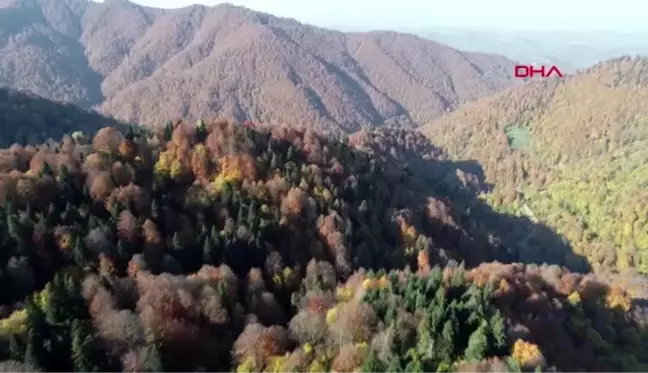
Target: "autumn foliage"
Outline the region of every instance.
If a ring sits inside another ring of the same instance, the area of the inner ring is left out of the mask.
[[[2,318],[0,324],[1,353],[7,367],[33,366],[46,371],[205,371],[269,372],[426,371],[628,370],[645,368],[645,283],[632,273],[576,273],[562,266],[515,263],[496,231],[486,231],[463,210],[462,201],[477,197],[478,177],[452,167],[443,154],[416,132],[390,129],[366,130],[344,141],[286,127],[240,126],[217,121],[193,125],[175,121],[154,132],[132,127],[124,134],[114,128],[101,129],[88,144],[84,136],[66,137],[61,144],[26,147],[16,145],[1,153],[8,158],[0,163],[0,265]],[[449,182],[435,190],[443,178]]]

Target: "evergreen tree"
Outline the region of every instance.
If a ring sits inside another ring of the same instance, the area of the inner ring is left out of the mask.
[[[464,353],[465,360],[481,360],[485,358],[488,347],[487,325],[484,321],[470,336],[468,341],[468,345]]]
[[[395,354],[394,354],[388,363],[387,367],[386,372],[394,373],[403,372],[401,359],[399,355]]]
[[[489,325],[493,342],[492,344],[494,345],[496,349],[500,351],[506,347],[507,343],[506,323],[504,318],[498,310],[490,319]]]
[[[42,167],[40,171],[40,174],[43,176],[48,176],[52,177],[54,176],[53,171],[49,163],[45,162]]]
[[[96,368],[92,362],[92,347],[93,339],[89,330],[82,322],[76,319],[72,323],[71,332],[72,330],[71,358],[74,371],[79,372],[92,372],[96,371]]]
[[[164,141],[170,141],[172,137],[173,131],[173,125],[171,121],[167,122],[164,128],[163,137]]]
[[[17,361],[23,361],[25,353],[25,345],[17,334],[13,333],[9,335],[9,355],[10,359]]]
[[[62,163],[59,167],[57,179],[58,179],[60,183],[65,184],[69,179],[69,171],[66,165]]]
[[[45,312],[48,322],[55,325],[61,323],[67,319],[65,299],[66,298],[65,289],[59,286],[57,279],[61,277],[56,276],[54,280],[50,282],[46,285],[45,290],[48,298],[45,304]]]
[[[386,371],[386,367],[384,363],[378,358],[374,350],[372,349],[367,356],[360,367],[360,372],[366,373],[381,372]]]
[[[72,249],[73,256],[74,260],[79,267],[83,268],[89,265],[90,254],[86,248],[81,237],[74,237],[74,243]]]
[[[453,324],[451,320],[447,320],[444,325],[441,335],[441,340],[439,346],[439,356],[444,360],[450,362],[452,361],[453,354],[454,348],[454,328]]]
[[[165,371],[162,356],[158,347],[154,345],[152,345],[147,348],[149,349],[148,360],[146,361],[146,365],[147,371],[152,372],[161,372]]]
[[[27,338],[24,357],[24,362],[35,367],[44,368],[46,367],[45,363],[46,351],[44,350],[43,343],[44,341],[37,336],[35,334],[32,330],[28,330],[27,334]]]

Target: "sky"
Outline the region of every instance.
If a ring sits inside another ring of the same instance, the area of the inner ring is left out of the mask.
[[[299,21],[326,27],[355,27],[364,29],[389,28],[458,27],[490,28],[506,30],[545,30],[588,31],[597,30],[630,32],[648,31],[648,1],[644,0],[394,0],[232,0],[231,3],[280,16],[295,18]],[[176,8],[198,3],[208,5],[214,5],[222,2],[215,0],[130,0],[136,3],[160,8]]]

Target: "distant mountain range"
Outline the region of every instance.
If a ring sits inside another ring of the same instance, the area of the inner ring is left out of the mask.
[[[557,65],[561,70],[570,72],[589,67],[599,62],[627,55],[632,56],[648,56],[648,33],[625,33],[609,31],[576,32],[558,31],[514,31],[436,28],[425,29],[405,29],[401,30],[416,34],[462,50],[500,54],[523,63],[537,63]]]
[[[95,3],[82,0],[6,0],[0,3],[0,85],[31,92],[53,100],[71,102],[87,108],[94,107],[121,120],[156,125],[178,117],[189,119],[222,116],[239,121],[249,120],[276,123],[312,124],[324,130],[353,132],[363,126],[390,123],[412,126],[431,121],[462,104],[499,91],[517,83],[512,76],[514,61],[497,55],[463,52],[414,35],[390,32],[346,33],[315,27],[230,5],[212,7],[194,6],[171,10],[144,7],[122,0]]]

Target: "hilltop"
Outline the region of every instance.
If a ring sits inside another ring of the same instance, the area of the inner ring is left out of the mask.
[[[105,113],[125,121],[157,125],[177,116],[192,121],[202,118],[221,116],[239,121],[251,120],[267,123],[302,123],[333,131],[354,131],[365,125],[388,123],[412,126],[428,122],[466,102],[491,94],[516,83],[512,77],[513,61],[497,55],[464,52],[412,35],[390,32],[345,33],[324,29],[230,5],[212,7],[194,6],[172,10],[147,8],[122,0],[97,3],[80,0],[16,0],[0,4],[0,84],[32,92],[49,99],[71,102],[86,107],[98,106]]]
[[[645,181],[648,177],[648,156],[645,150],[648,143],[648,107],[644,104],[648,98],[648,58],[620,58],[602,63],[573,76],[528,84],[467,105],[448,116],[424,126],[422,130],[438,145],[447,150],[452,159],[475,159],[484,166],[486,181],[495,187],[486,197],[503,211],[526,215],[544,222],[566,236],[576,252],[588,257],[595,269],[607,267],[622,269],[632,267],[648,273],[648,197]]]

